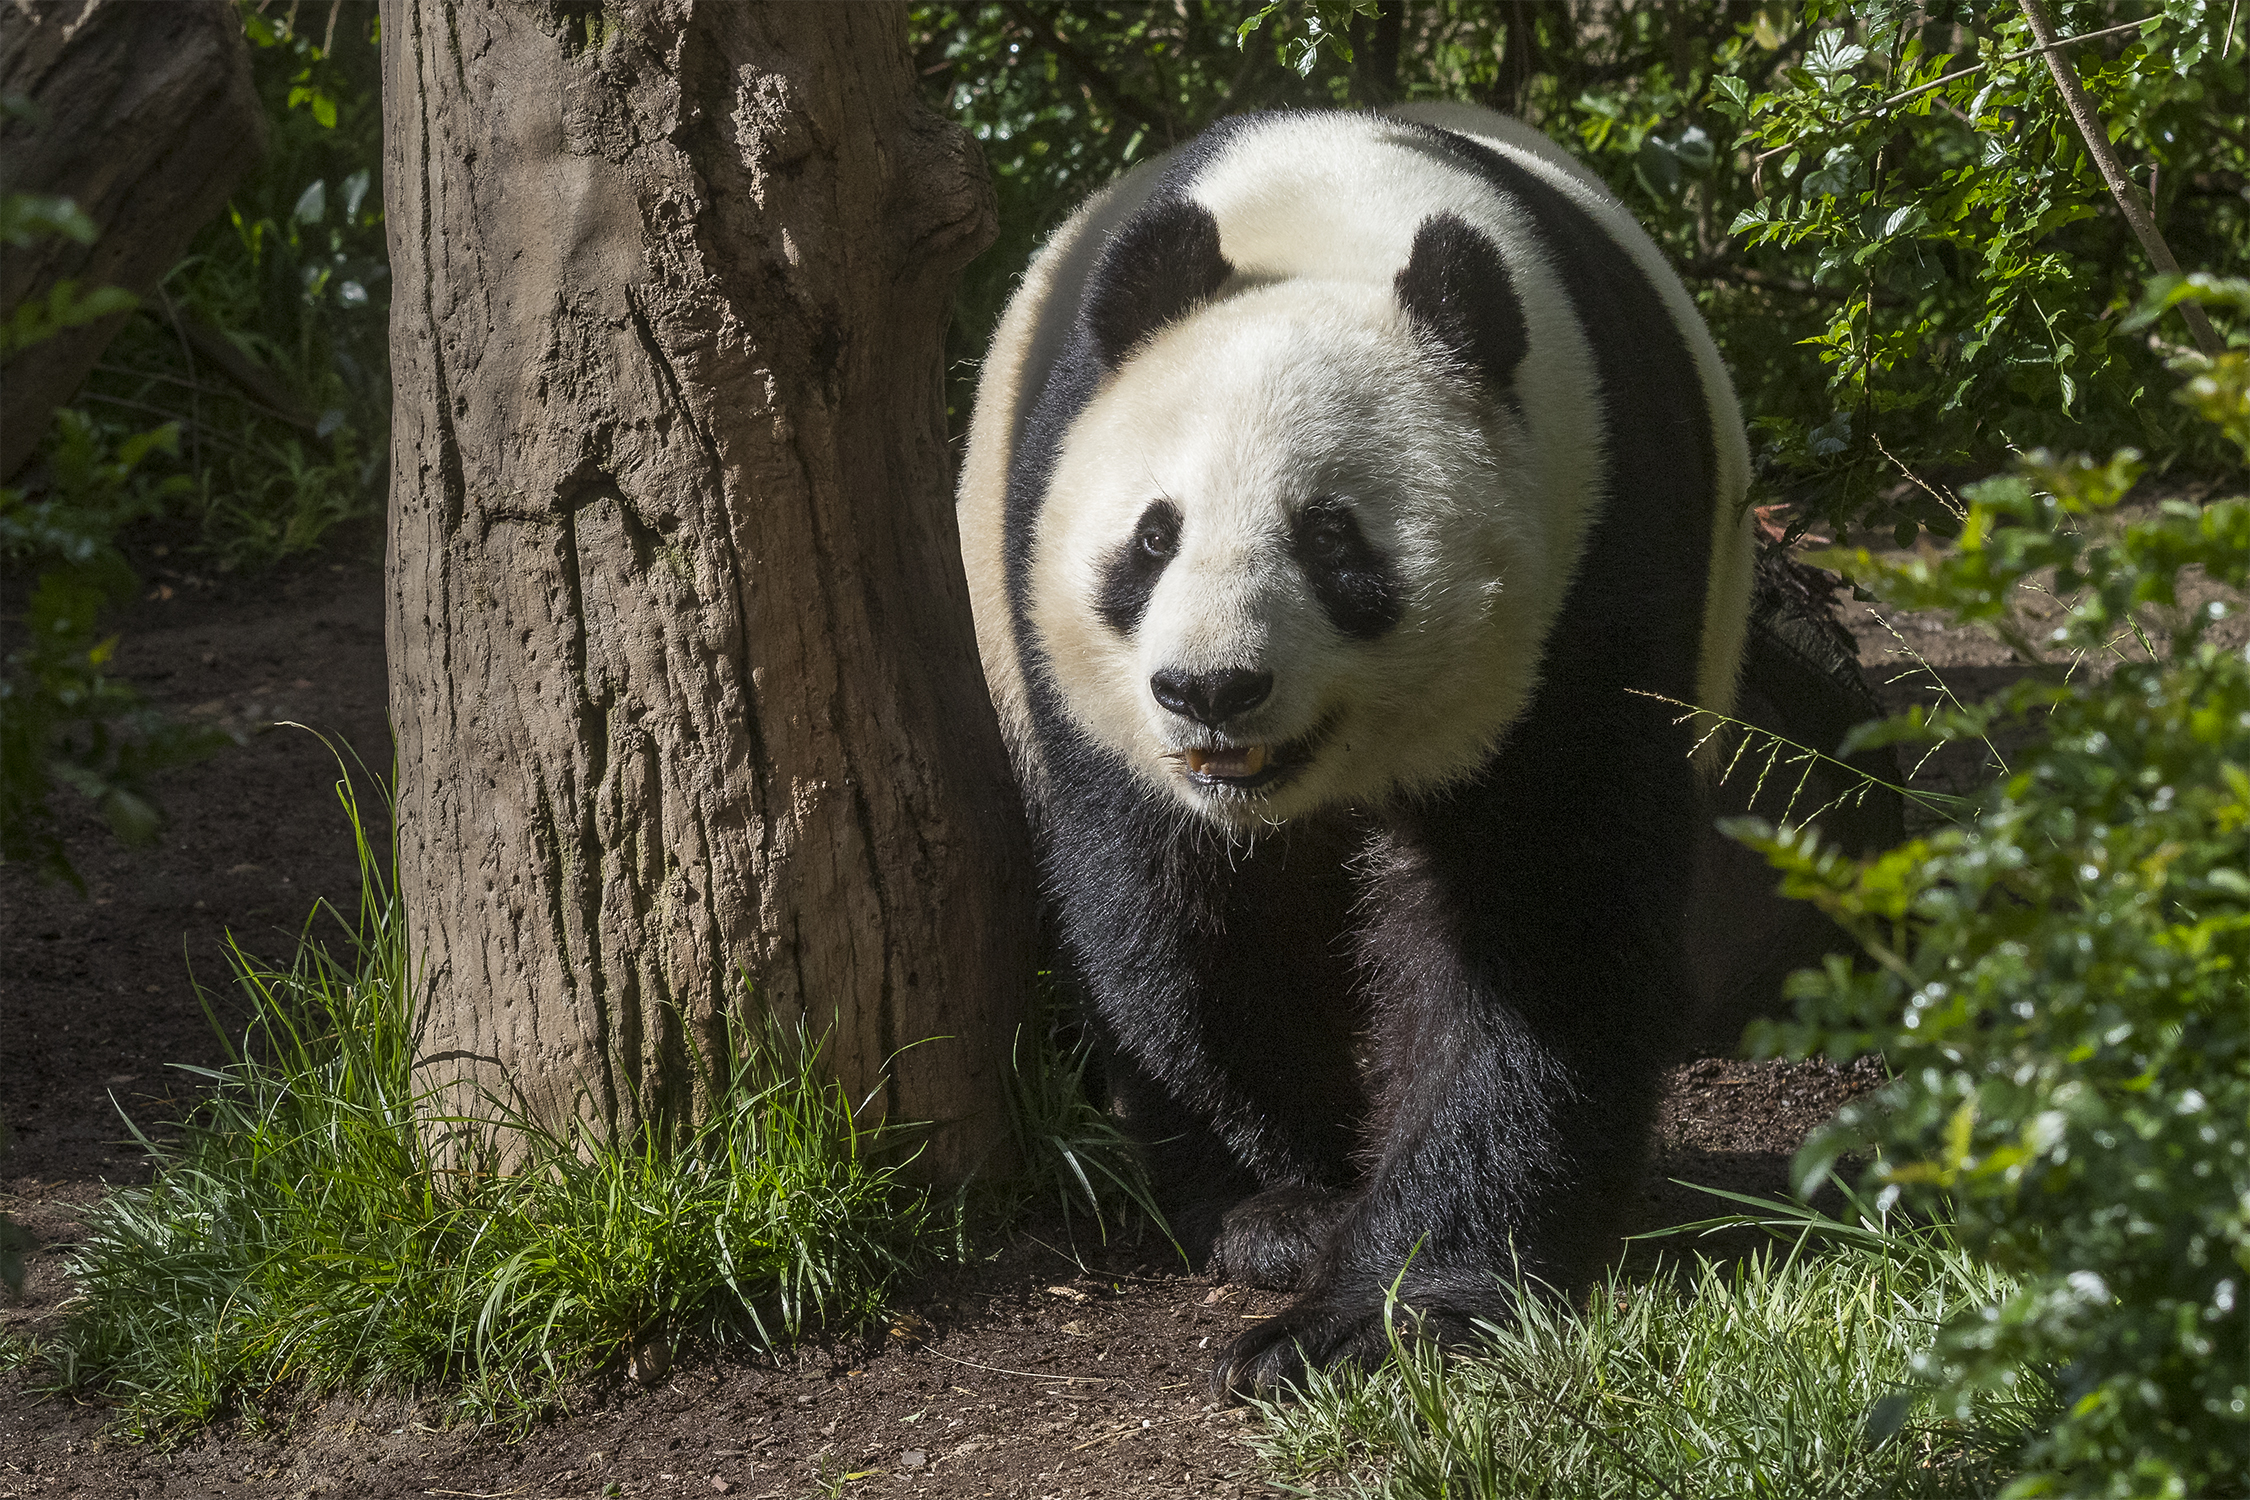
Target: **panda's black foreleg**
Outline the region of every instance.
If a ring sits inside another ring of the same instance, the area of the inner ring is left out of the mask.
[[[1278,1290],[1297,1290],[1351,1199],[1339,1184],[1297,1179],[1323,1170],[1317,1163],[1296,1171],[1283,1164],[1278,1175],[1291,1179],[1274,1186],[1247,1165],[1208,1120],[1187,1108],[1127,1055],[1113,1052],[1104,1061],[1118,1113],[1134,1137],[1168,1229],[1193,1266],[1207,1271],[1214,1280]],[[1259,1153],[1270,1164],[1276,1153]]]
[[[1233,849],[1165,809],[1122,805],[1112,782],[1055,832],[1046,853],[1066,947],[1088,994],[1107,1078],[1122,1122],[1138,1143],[1171,1230],[1193,1260],[1223,1278],[1282,1288],[1295,1286],[1328,1233],[1356,1172],[1353,1156],[1368,1109],[1353,1041],[1358,1028],[1346,931],[1354,893],[1343,864],[1363,830],[1315,824]]]
[[[1346,1036],[1272,1015],[1260,995],[1229,997],[1223,968],[1215,977],[1189,965],[1177,985],[1157,994],[1092,983],[1105,1074],[1120,1121],[1135,1141],[1169,1229],[1192,1263],[1219,1279],[1287,1291],[1298,1286],[1344,1207],[1353,1170],[1349,1152],[1365,1111]]]
[[[1303,1289],[1355,1199],[1348,1191],[1312,1184],[1293,1184],[1268,1188],[1234,1204],[1223,1216],[1206,1268],[1214,1280],[1283,1291]]]
[[[1483,783],[1399,823],[1372,883],[1376,908],[1361,955],[1378,1002],[1383,1086],[1373,1140],[1381,1154],[1365,1188],[1337,1223],[1296,1304],[1237,1340],[1213,1371],[1221,1395],[1270,1394],[1300,1381],[1308,1367],[1379,1360],[1389,1347],[1386,1302],[1396,1285],[1398,1331],[1455,1342],[1473,1337],[1477,1321],[1505,1319],[1521,1294],[1574,1289],[1612,1255],[1641,1171],[1685,980],[1676,916],[1692,826],[1693,790],[1684,761],[1606,753],[1604,744],[1578,744],[1580,777],[1544,780],[1545,800],[1512,795],[1506,760]]]
[[[1135,1051],[1096,1021],[1103,1039],[1102,1064],[1115,1112],[1133,1141],[1168,1229],[1193,1266],[1203,1268],[1212,1257],[1226,1211],[1259,1191],[1259,1179],[1220,1135],[1210,1119],[1187,1107],[1163,1082],[1151,1076]]]

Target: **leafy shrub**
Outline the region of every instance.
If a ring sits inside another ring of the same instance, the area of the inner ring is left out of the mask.
[[[53,826],[52,793],[65,785],[91,802],[122,841],[136,845],[153,840],[162,820],[145,784],[154,771],[200,758],[233,741],[220,730],[179,724],[146,705],[136,690],[106,672],[118,638],[101,634],[101,615],[134,596],[138,581],[114,543],[121,527],[156,508],[163,487],[135,485],[135,470],[149,455],[175,447],[178,433],[170,426],[128,437],[111,450],[80,412],[60,410],[48,456],[52,484],[35,502],[17,490],[0,488],[0,561],[36,578],[16,623],[24,644],[8,651],[0,678],[0,860],[32,862],[44,876],[79,882]]]
[[[30,862],[46,877],[79,882],[53,826],[52,796],[59,783],[90,800],[120,839],[141,844],[153,837],[161,820],[145,786],[151,772],[206,755],[229,740],[217,731],[178,725],[146,706],[136,691],[106,674],[117,638],[101,634],[101,616],[136,593],[138,580],[115,543],[123,528],[162,509],[165,497],[187,487],[182,478],[153,484],[137,472],[148,458],[178,449],[176,425],[113,438],[80,411],[58,410],[46,453],[46,487],[37,495],[0,487],[0,568],[33,581],[12,624],[21,638],[0,663],[0,862]],[[0,359],[53,334],[136,305],[134,297],[112,286],[83,291],[68,280],[14,310],[0,333]],[[69,199],[9,193],[0,196],[0,241],[16,247],[53,234],[91,242],[96,229]]]
[[[171,723],[108,671],[118,641],[102,629],[105,612],[132,599],[138,582],[118,543],[134,525],[185,512],[195,518],[204,548],[222,569],[309,549],[337,522],[381,511],[388,423],[387,276],[375,173],[382,139],[372,7],[352,3],[339,56],[332,26],[320,45],[243,7],[257,84],[273,119],[272,148],[219,221],[204,232],[147,306],[123,290],[62,284],[14,309],[0,328],[0,359],[58,331],[138,307],[70,407],[60,411],[27,487],[0,490],[0,569],[25,580],[0,683],[0,857],[78,883],[56,831],[51,798],[64,785],[90,800],[122,840],[146,843],[161,820],[146,783],[156,770],[200,758],[230,741],[221,732]],[[11,192],[0,197],[0,240],[13,246],[56,233],[90,242],[96,229],[68,199]]]
[[[5,323],[0,323],[0,360],[56,334],[137,307],[138,299],[116,286],[82,289],[75,280],[63,279],[55,283],[43,298],[29,298],[10,311]],[[0,195],[0,244],[20,248],[45,238],[69,238],[88,245],[97,237],[97,228],[69,197],[10,192]],[[22,101],[4,100],[7,113],[21,116],[33,113]]]
[[[2017,730],[2029,739],[1965,821],[1863,862],[1789,834],[1745,830],[1786,875],[1785,891],[1812,900],[1849,930],[1876,962],[1860,969],[1840,958],[1792,982],[1803,1022],[1766,1032],[1767,1050],[1886,1055],[1898,1075],[1872,1102],[1854,1105],[1798,1159],[1801,1180],[1816,1180],[1844,1148],[1880,1147],[1872,1178],[1884,1197],[1951,1214],[1965,1246],[2020,1279],[2017,1290],[1951,1322],[1919,1373],[1957,1406],[2041,1371],[2061,1398],[2052,1426],[2030,1442],[2012,1495],[2174,1496],[2234,1493],[2250,1482],[2250,875],[2250,650],[2209,638],[2250,584],[2250,500],[2164,502],[2147,515],[2117,515],[2141,465],[2127,452],[2104,463],[2034,454],[2013,475],[1978,485],[1958,549],[1894,563],[1858,551],[1837,560],[1890,601],[1998,630],[2035,669],[1989,703],[1906,714],[1859,737],[1947,741]],[[2250,354],[2189,363],[2185,402],[2243,444],[2250,436]],[[2250,283],[2198,279],[2151,302],[2191,295],[2250,311]],[[2234,593],[2182,608],[2182,589],[2199,576]],[[2060,608],[2035,624],[2024,605]]]
[[[983,143],[999,191],[1001,239],[964,281],[954,342],[957,369],[973,364],[1031,247],[1090,190],[1227,113],[1279,106],[1462,98],[1519,114],[1572,149],[1610,184],[1683,272],[1758,423],[1763,477],[1811,523],[1896,533],[1957,524],[1922,488],[1900,483],[1902,465],[1998,466],[2008,452],[2044,443],[2132,443],[2206,471],[2224,463],[2225,451],[2147,392],[2164,390],[2163,351],[2122,323],[2150,266],[2085,154],[2016,3],[2000,0],[1910,5],[1891,0],[1503,5],[1457,0],[1377,7],[1368,0],[1293,0],[1251,7],[1191,0],[1178,5],[929,5],[914,11],[919,61],[946,108]],[[2250,252],[2250,54],[2220,45],[2228,12],[2201,0],[2074,0],[2054,7],[2073,62],[2184,265],[2239,265]]]
[[[2130,442],[2211,467],[2225,455],[2184,413],[2144,396],[2165,386],[2159,352],[2121,326],[2150,270],[2069,117],[2018,3],[1938,5],[1807,3],[1796,61],[1756,82],[1743,68],[1755,42],[1718,48],[1706,103],[1749,168],[1733,183],[1731,235],[1749,262],[1788,271],[1834,293],[1805,343],[1824,368],[1825,422],[1795,396],[1750,373],[1750,402],[1775,456],[1830,480],[1829,516],[1839,521],[1900,475],[1879,439],[1910,463],[1990,463],[2004,450],[2059,443]],[[2221,265],[2240,258],[2250,231],[2250,204],[2209,187],[2244,165],[2242,48],[2222,48],[2220,17],[2203,5],[2130,6],[2081,3],[2059,6],[2067,58],[2127,161],[2147,163],[2158,215],[2184,264]],[[1883,516],[1953,529],[1924,493],[1909,490]]]
[[[382,214],[379,27],[371,3],[351,0],[308,12],[308,31],[295,31],[290,18],[242,7],[253,80],[268,117],[268,151],[232,194],[227,210],[197,236],[142,314],[127,321],[77,401],[104,425],[159,416],[179,424],[182,441],[169,472],[188,481],[166,507],[192,524],[197,548],[218,568],[254,567],[314,548],[336,525],[381,514],[387,484],[389,280]]]

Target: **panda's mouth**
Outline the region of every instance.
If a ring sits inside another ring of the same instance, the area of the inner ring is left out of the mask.
[[[1280,745],[1255,744],[1190,747],[1172,754],[1184,763],[1187,780],[1202,789],[1240,793],[1268,788],[1296,774],[1308,763],[1333,729],[1332,715],[1314,726],[1306,735]]]
[[[1191,748],[1183,752],[1190,778],[1209,784],[1220,784],[1240,788],[1264,784],[1285,768],[1266,745],[1252,745],[1244,747]]]

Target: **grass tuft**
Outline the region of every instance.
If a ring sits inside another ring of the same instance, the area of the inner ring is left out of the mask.
[[[142,1140],[157,1165],[152,1185],[117,1193],[95,1210],[69,1268],[80,1289],[60,1337],[40,1350],[55,1386],[115,1400],[129,1429],[158,1437],[230,1413],[256,1422],[289,1401],[349,1390],[457,1388],[457,1417],[518,1426],[558,1403],[567,1382],[623,1360],[646,1379],[661,1375],[682,1339],[776,1347],[813,1328],[853,1328],[879,1312],[887,1290],[933,1242],[931,1199],[873,1154],[882,1142],[818,1065],[817,1039],[743,1024],[727,1057],[706,1060],[717,1101],[701,1126],[612,1144],[581,1126],[557,1130],[508,1114],[476,1135],[485,1163],[504,1155],[518,1166],[505,1174],[459,1166],[458,1122],[439,1117],[411,1074],[415,1030],[403,926],[347,782],[338,787],[360,848],[364,887],[354,938],[339,956],[306,930],[290,969],[277,971],[234,947],[232,965],[255,1010],[247,1039],[224,1068],[197,1071],[209,1088],[175,1147]]]
[[[1086,1085],[1094,1044],[1052,975],[1042,974],[1035,990],[1032,1017],[1018,1032],[1012,1058],[1010,1116],[1024,1170],[1014,1187],[1021,1201],[1053,1197],[1067,1222],[1080,1210],[1090,1215],[1101,1240],[1107,1242],[1110,1221],[1149,1223],[1169,1240],[1170,1234],[1139,1152],[1116,1118],[1097,1103]]]
[[[1699,1259],[1692,1272],[1673,1266],[1644,1281],[1613,1279],[1578,1310],[1524,1294],[1520,1322],[1492,1329],[1473,1355],[1450,1354],[1404,1337],[1412,1315],[1396,1307],[1392,1357],[1377,1371],[1316,1375],[1300,1404],[1268,1406],[1256,1442],[1272,1471],[1303,1493],[1408,1500],[1515,1500],[1519,1497],[1685,1497],[1968,1496],[1994,1493],[2025,1434],[2027,1411],[1993,1402],[1973,1425],[1932,1417],[1911,1372],[1944,1318],[2004,1296],[2006,1279],[1964,1253],[1942,1227],[1895,1227],[1865,1208],[1852,1224],[1795,1205],[1744,1199],[1759,1211],[1686,1227],[1697,1230],[1751,1224],[1795,1237],[1796,1245],[1726,1265]]]

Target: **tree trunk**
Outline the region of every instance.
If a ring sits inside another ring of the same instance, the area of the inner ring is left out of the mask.
[[[925,1167],[953,1178],[1005,1152],[1004,1067],[1033,961],[1029,844],[976,658],[951,502],[942,391],[942,336],[957,271],[994,233],[992,197],[974,144],[917,102],[901,6],[386,0],[383,19],[395,398],[388,635],[398,756],[399,875],[426,1013],[423,1065],[468,1108],[487,1090],[551,1122],[575,1114],[620,1133],[697,1114],[699,1070],[746,1003],[830,1036],[829,1066],[891,1118],[936,1122]]]
[[[69,197],[101,231],[93,245],[57,238],[9,248],[0,261],[0,318],[66,279],[148,295],[265,149],[265,118],[253,85],[240,18],[228,0],[183,0],[161,5],[119,0],[19,0],[0,6],[0,93],[22,95],[37,108],[33,118],[0,117],[0,158],[5,158],[5,191]],[[0,393],[0,480],[11,476],[35,451],[55,406],[70,398],[129,313],[46,338],[9,361]]]

